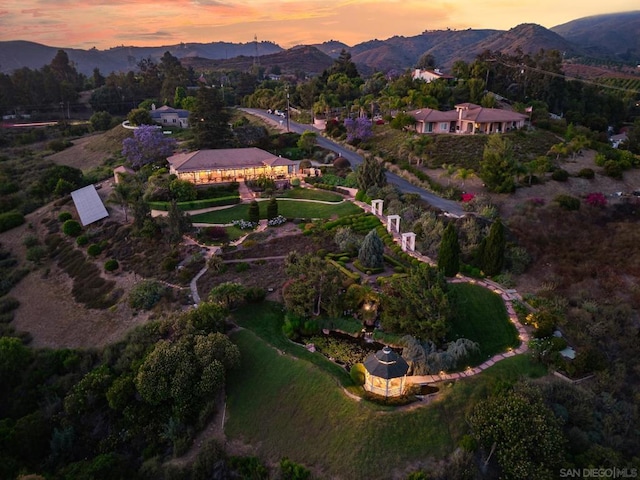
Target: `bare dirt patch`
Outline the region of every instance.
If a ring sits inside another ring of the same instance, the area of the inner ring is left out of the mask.
[[[101,166],[107,160],[122,149],[122,141],[132,135],[130,131],[119,126],[107,132],[90,135],[73,140],[73,146],[62,151],[49,156],[46,158],[57,164],[73,167],[85,171]]]

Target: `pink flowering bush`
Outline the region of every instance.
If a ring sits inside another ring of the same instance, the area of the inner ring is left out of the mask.
[[[472,193],[463,193],[461,197],[463,203],[467,203],[472,201],[475,197],[476,196]]]
[[[596,207],[605,207],[607,203],[607,200],[604,194],[600,192],[595,192],[588,194],[585,201],[589,205]]]

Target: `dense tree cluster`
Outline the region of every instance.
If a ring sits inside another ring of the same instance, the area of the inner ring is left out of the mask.
[[[169,452],[183,452],[193,438],[194,431],[202,428],[202,422],[217,406],[217,394],[240,362],[239,349],[222,333],[227,310],[219,306],[203,302],[197,309],[163,320],[150,322],[130,332],[125,340],[94,352],[69,350],[42,350],[27,348],[18,338],[0,337],[0,376],[3,386],[0,396],[2,435],[0,439],[0,477],[15,479],[20,472],[37,472],[56,478],[136,478],[145,458],[160,457]]]

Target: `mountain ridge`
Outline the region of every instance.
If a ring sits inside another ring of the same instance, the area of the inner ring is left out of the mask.
[[[580,18],[549,29],[536,24],[524,23],[507,30],[481,29],[451,30],[427,30],[415,36],[394,36],[385,40],[373,39],[351,46],[336,40],[284,49],[275,43],[268,41],[240,43],[224,42],[196,43],[184,43],[154,47],[118,46],[106,50],[53,47],[22,40],[0,42],[0,72],[9,73],[21,67],[36,69],[50,63],[59,49],[65,50],[79,72],[89,75],[98,67],[103,74],[134,69],[141,60],[149,58],[156,61],[167,51],[188,65],[217,68],[247,68],[247,59],[259,58],[262,65],[279,64],[284,71],[293,72],[297,67],[285,63],[295,58],[295,66],[304,65],[307,72],[316,74],[327,62],[327,58],[336,58],[343,49],[349,51],[353,60],[364,75],[375,71],[402,70],[412,67],[423,54],[431,54],[436,60],[437,66],[446,70],[457,60],[471,61],[484,51],[537,53],[540,49],[561,51],[566,57],[590,58],[631,63],[640,61],[640,10]],[[306,62],[290,52],[299,47],[309,47],[310,60]]]

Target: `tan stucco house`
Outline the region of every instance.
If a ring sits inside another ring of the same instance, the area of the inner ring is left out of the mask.
[[[527,115],[512,111],[482,107],[472,103],[463,103],[455,106],[455,110],[441,111],[426,108],[408,112],[416,121],[415,130],[419,133],[451,133],[455,134],[502,133],[523,128],[527,119]]]
[[[178,178],[198,184],[207,184],[258,179],[261,175],[273,179],[287,179],[298,175],[297,163],[285,158],[280,157],[258,148],[234,148],[232,149],[218,149],[200,150],[176,154],[168,158],[171,174],[175,174]]]

